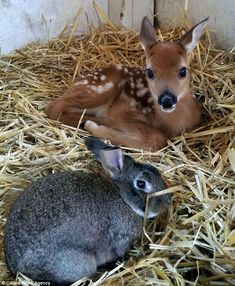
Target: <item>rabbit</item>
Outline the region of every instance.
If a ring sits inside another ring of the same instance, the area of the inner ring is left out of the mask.
[[[70,284],[84,277],[93,277],[99,267],[122,258],[133,242],[141,236],[143,224],[147,194],[163,190],[166,186],[157,169],[150,165],[137,162],[117,147],[110,147],[103,142],[93,137],[88,137],[85,141],[87,148],[93,152],[96,158],[102,165],[105,172],[67,171],[46,176],[33,183],[19,195],[12,208],[6,223],[5,230],[4,245],[6,262],[11,272],[15,275],[18,271],[26,275],[35,281],[49,281],[58,285]],[[169,193],[159,196],[151,197],[148,204],[147,218],[154,218],[169,206],[171,199]]]

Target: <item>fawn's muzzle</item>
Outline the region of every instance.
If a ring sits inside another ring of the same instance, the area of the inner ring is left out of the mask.
[[[172,93],[168,91],[165,91],[159,96],[158,101],[159,105],[165,110],[170,110],[174,108],[177,102],[177,100],[176,96],[172,94]]]

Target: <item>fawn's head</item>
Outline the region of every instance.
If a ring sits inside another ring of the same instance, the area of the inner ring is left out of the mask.
[[[187,95],[192,96],[190,90],[189,61],[189,55],[192,51],[199,41],[208,20],[208,18],[200,22],[183,35],[177,42],[167,41],[160,42],[157,37],[154,29],[147,17],[143,18],[140,34],[140,39],[146,55],[146,75],[151,93],[156,104],[160,106],[162,111],[169,112],[174,110],[181,98]]]

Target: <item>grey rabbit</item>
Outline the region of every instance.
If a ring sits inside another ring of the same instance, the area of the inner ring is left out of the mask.
[[[129,156],[123,154],[122,150],[116,147],[110,147],[101,141],[93,137],[88,137],[85,142],[87,147],[95,154],[96,159],[100,161],[105,171],[98,172],[72,171],[61,172],[41,178],[29,186],[17,199],[12,208],[6,223],[4,243],[6,261],[10,270],[14,275],[18,271],[37,281],[48,281],[61,285],[72,283],[84,277],[92,277],[99,267],[123,257],[133,242],[141,235],[146,204],[147,193],[160,191],[165,188],[165,184],[157,169],[150,165],[137,162]],[[170,205],[170,195],[165,194],[160,196],[150,198],[149,203],[147,217],[154,218]]]

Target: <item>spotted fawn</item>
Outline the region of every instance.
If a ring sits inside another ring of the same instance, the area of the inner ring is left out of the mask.
[[[83,76],[65,92],[63,96],[49,103],[45,110],[46,115],[50,118],[71,126],[77,126],[82,116],[85,129],[98,138],[108,139],[115,145],[119,144],[129,147],[152,151],[160,149],[167,144],[167,139],[179,135],[183,132],[192,130],[200,122],[200,107],[190,88],[189,55],[200,39],[206,25],[208,18],[200,22],[183,35],[177,42],[169,41],[160,41],[157,37],[154,29],[148,18],[143,18],[140,34],[140,40],[146,56],[146,68],[124,66],[120,65],[99,68]]]

